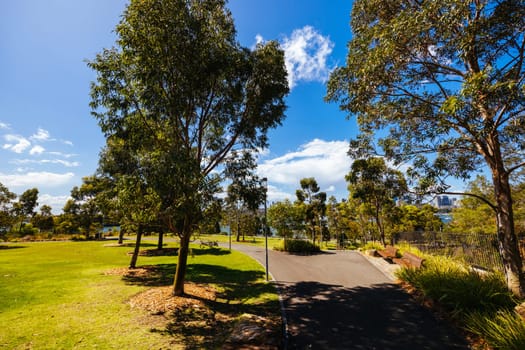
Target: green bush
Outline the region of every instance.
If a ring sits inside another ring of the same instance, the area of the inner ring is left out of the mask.
[[[280,251],[284,251],[292,253],[297,253],[310,254],[320,252],[320,247],[307,240],[291,239],[284,239],[282,243],[274,247],[274,249]]]
[[[381,243],[377,242],[369,242],[362,246],[361,250],[365,251],[368,250],[383,250],[384,248],[384,247]]]
[[[505,310],[494,313],[483,313],[475,312],[468,315],[466,319],[466,329],[471,332],[480,336],[486,340],[491,347],[502,350],[520,350],[525,349],[525,322],[517,313],[512,310]]]

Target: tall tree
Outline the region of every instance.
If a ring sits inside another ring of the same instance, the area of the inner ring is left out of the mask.
[[[24,223],[24,221],[32,218],[36,214],[35,209],[38,205],[38,196],[39,192],[37,188],[33,188],[25,191],[19,196],[18,201],[13,204],[13,208],[17,218],[20,222],[19,230],[21,233]]]
[[[326,198],[327,200],[326,192],[321,192],[319,187],[315,178],[304,178],[300,180],[300,187],[302,188],[296,190],[297,204],[305,206],[304,215],[305,213],[304,220],[307,224],[311,232],[312,241],[315,245],[315,239],[318,232],[321,237],[324,223],[325,223],[324,219],[326,212]]]
[[[388,215],[389,209],[395,205],[394,199],[403,196],[407,191],[407,185],[403,174],[399,171],[388,167],[383,158],[377,157],[355,160],[351,167],[351,172],[345,177],[349,184],[348,188],[351,196],[355,199],[358,199],[369,207],[379,232],[381,241],[384,245],[386,244],[385,229],[385,221]]]
[[[223,0],[131,0],[116,28],[117,48],[103,50],[89,66],[99,74],[91,90],[93,113],[106,137],[110,139],[114,137],[124,140],[131,154],[136,158],[148,185],[155,189],[162,202],[161,210],[171,231],[179,235],[181,244],[174,283],[174,295],[183,295],[190,238],[202,219],[202,213],[212,194],[219,189],[216,171],[230,152],[235,148],[252,149],[268,146],[267,131],[281,124],[284,117],[284,97],[288,92],[284,54],[276,42],[261,43],[253,50],[241,47],[236,40],[233,19]]]
[[[378,144],[387,156],[398,162],[412,162],[411,175],[422,180],[422,190],[442,192],[447,188],[442,180],[448,175],[466,179],[473,172],[484,166],[490,171],[495,199],[499,248],[504,263],[508,287],[516,295],[525,296],[525,279],[515,233],[511,189],[509,176],[524,165],[525,99],[525,2],[516,0],[436,0],[424,1],[402,0],[356,0],[353,6],[351,24],[353,34],[345,67],[340,67],[333,72],[328,85],[327,100],[339,101],[342,109],[357,117],[362,132],[352,143],[351,150],[373,151],[374,131],[381,131]]]

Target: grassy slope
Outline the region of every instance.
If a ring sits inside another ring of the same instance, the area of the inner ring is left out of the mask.
[[[148,314],[131,308],[126,302],[130,297],[148,288],[144,284],[125,281],[120,276],[104,275],[105,271],[118,267],[125,267],[129,262],[130,247],[105,247],[103,242],[50,242],[10,245],[11,249],[0,249],[0,339],[0,348],[19,349],[46,349],[69,348],[81,349],[102,348],[106,349],[119,348],[147,349],[154,348],[174,348],[177,334],[168,336],[149,331],[148,325],[140,322]],[[260,265],[244,255],[234,252],[230,254],[215,250],[209,255],[206,250],[195,249],[195,255],[189,259],[188,280],[218,284],[220,289],[225,291],[225,297],[241,305],[264,303],[273,305],[278,301],[273,287],[262,283],[264,273]],[[167,273],[166,280],[155,284],[170,283],[175,268],[176,256],[163,257],[139,257],[139,265],[157,265],[165,267]],[[239,286],[248,283],[258,286],[256,293],[245,294]]]

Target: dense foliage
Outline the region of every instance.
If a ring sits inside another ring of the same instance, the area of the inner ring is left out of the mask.
[[[351,24],[353,35],[349,44],[346,65],[335,70],[329,80],[327,100],[339,102],[341,108],[357,118],[361,132],[351,144],[351,153],[359,158],[382,149],[383,154],[397,163],[408,162],[413,166],[408,172],[421,192],[442,192],[447,190],[446,177],[451,176],[464,179],[485,166],[490,173],[495,202],[490,204],[496,215],[500,253],[504,261],[508,286],[517,295],[525,296],[525,277],[515,235],[510,176],[525,165],[524,142],[525,124],[523,116],[525,111],[525,2],[513,0],[440,0],[422,1],[400,0],[356,0],[353,5]]]

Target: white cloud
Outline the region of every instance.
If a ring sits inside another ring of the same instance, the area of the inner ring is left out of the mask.
[[[43,205],[48,205],[52,208],[52,212],[55,214],[59,214],[62,210],[67,200],[71,198],[69,195],[63,195],[55,196],[47,194],[39,194],[38,203],[39,201],[39,208]]]
[[[30,150],[29,154],[32,155],[38,155],[42,154],[45,150],[42,146],[38,145],[36,145]]]
[[[292,89],[300,81],[316,81],[325,82],[328,78],[331,69],[327,63],[327,58],[332,52],[334,45],[330,38],[322,35],[314,28],[310,26],[306,26],[292,32],[291,37],[285,37],[281,45],[285,52],[285,61],[288,73],[289,84]],[[257,40],[262,39],[258,36]]]
[[[3,145],[3,149],[6,149],[14,152],[19,154],[23,152],[28,148],[31,146],[31,142],[27,139],[21,136],[9,134],[4,136],[4,139],[9,143],[7,143]]]
[[[0,182],[8,188],[15,187],[22,187],[27,188],[38,187],[58,187],[66,184],[72,180],[75,175],[71,172],[65,173],[63,174],[47,172],[43,171],[44,172],[28,172],[24,174],[4,174],[0,173]]]
[[[257,34],[255,38],[256,40],[256,45],[259,44],[263,43],[264,42],[264,38],[261,36],[263,35]]]
[[[273,189],[277,192],[280,191],[292,193],[299,187],[299,183],[302,178],[314,177],[323,190],[329,192],[334,192],[335,195],[343,196],[342,192],[346,191],[345,175],[349,172],[351,164],[351,160],[347,153],[349,145],[347,141],[328,141],[315,139],[301,146],[298,150],[273,159],[266,160],[259,164],[258,168],[260,176],[267,177],[272,184],[281,187]],[[294,198],[295,195],[288,195],[283,198]],[[283,197],[281,193],[279,196]]]
[[[0,123],[0,130],[5,129],[5,130],[9,130],[10,128],[9,124],[8,124],[1,122]]]
[[[80,166],[80,162],[73,162],[57,159],[43,159],[39,160],[31,159],[16,159],[9,162],[12,164],[19,165],[32,164],[36,164],[41,165],[50,164],[61,165],[67,167],[76,167]]]
[[[62,157],[65,158],[70,158],[78,156],[78,154],[68,154],[60,152],[55,151],[51,151],[46,154]]]
[[[41,128],[38,128],[37,133],[31,136],[30,139],[36,141],[44,142],[45,141],[52,141],[52,140],[48,131]]]
[[[331,185],[323,191],[327,192],[334,192],[336,190],[334,185]]]

